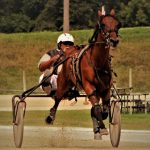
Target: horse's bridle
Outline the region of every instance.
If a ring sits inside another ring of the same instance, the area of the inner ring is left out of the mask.
[[[110,34],[113,32],[115,32],[118,37],[118,29],[119,29],[121,25],[119,21],[114,17],[110,15],[106,15],[101,17],[100,17],[98,21],[97,26],[98,26],[94,32],[93,36],[92,37],[89,41],[89,43],[92,43],[90,44],[95,43],[105,43],[106,45],[106,47],[111,45],[112,42],[115,47],[118,43],[120,41],[118,40],[111,39]],[[102,23],[103,19],[108,16],[109,16],[110,16],[119,22],[118,25],[117,29],[111,30],[112,29],[107,29],[107,33],[104,29],[105,29],[105,25],[103,24]],[[100,42],[96,42],[96,39],[99,33],[103,33],[102,34],[104,38],[104,41]]]

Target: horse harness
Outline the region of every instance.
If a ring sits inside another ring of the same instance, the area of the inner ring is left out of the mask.
[[[81,70],[80,66],[81,60],[83,56],[87,51],[90,48],[91,44],[86,45],[83,49],[80,49],[82,50],[78,53],[80,54],[76,54],[72,56],[72,59],[71,66],[73,74],[76,80],[76,87],[80,86],[81,87],[82,87],[82,83]],[[92,65],[92,69],[93,68],[96,75],[96,77],[99,83],[105,88],[106,88],[106,87],[100,76],[100,74],[102,74],[109,75],[111,79],[111,74],[112,70],[110,69],[108,69],[108,70],[104,68],[105,69],[102,69],[96,68],[92,62],[93,61],[89,58],[88,57],[88,62],[91,67]],[[111,63],[111,59],[109,57],[109,63]],[[111,67],[111,64],[110,65]]]
[[[97,25],[98,25],[98,29],[97,27],[93,34],[93,35],[89,41],[89,44],[87,45],[82,49],[81,50],[79,54],[78,55],[74,55],[73,59],[72,57],[72,62],[73,74],[75,75],[76,81],[76,87],[79,83],[80,86],[82,86],[82,80],[80,68],[80,64],[82,57],[91,46],[91,45],[96,44],[105,44],[105,47],[106,49],[110,47],[110,33],[113,32],[118,32],[114,30],[110,30],[106,32],[104,31],[104,27],[101,22],[102,22],[103,17],[101,18],[100,18]],[[117,76],[115,72],[113,70],[111,66],[111,57],[113,56],[109,56],[108,60],[107,60],[109,64],[107,65],[109,65],[108,69],[104,68],[100,69],[102,68],[96,68],[95,66],[90,59],[88,60],[90,65],[92,66],[95,72],[98,82],[105,88],[107,88],[103,81],[102,80],[100,76],[100,74],[104,74],[110,76],[110,81],[112,77],[112,73],[114,73],[115,76]],[[96,39],[98,35],[101,32],[104,37],[104,41],[98,42],[96,42]]]
[[[111,40],[110,42],[110,33],[113,32],[117,32],[114,30],[110,30],[106,32],[105,33],[104,28],[102,24],[101,24],[103,17],[100,20],[99,18],[98,25],[97,23],[98,27],[94,32],[93,35],[89,41],[89,45],[88,43],[84,48],[81,49],[79,53],[76,53],[73,55],[69,57],[72,58],[71,66],[73,74],[76,80],[76,86],[75,84],[76,88],[79,84],[79,87],[83,87],[82,84],[81,70],[80,67],[81,60],[83,56],[90,47],[94,44],[105,44],[105,47],[106,49],[109,48]],[[117,76],[115,72],[114,73],[112,69],[111,66],[111,56],[110,56],[107,61],[108,61],[109,65],[108,69],[104,68],[100,69],[102,68],[96,68],[90,59],[88,60],[89,64],[90,65],[92,66],[94,70],[98,81],[104,88],[109,88],[103,83],[105,82],[101,79],[100,74],[104,74],[110,77],[110,81],[112,77],[112,74],[113,72],[115,76]],[[96,42],[96,39],[98,35],[98,33],[99,33],[101,32],[104,37],[104,41],[98,42]]]

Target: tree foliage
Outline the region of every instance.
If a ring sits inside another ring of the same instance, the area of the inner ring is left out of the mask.
[[[120,15],[120,19],[121,17],[124,26],[149,26],[150,24],[149,15],[150,17],[150,2],[149,4],[148,0],[130,0],[127,5],[126,5],[122,3],[121,8]]]
[[[63,0],[18,0],[0,0],[0,7],[1,5],[0,14],[0,32],[10,33],[15,32],[26,32],[37,31],[52,30],[59,31],[63,29]],[[84,1],[78,0],[70,0],[70,29],[86,29],[90,28],[94,26],[97,18],[97,11],[103,3],[108,14],[113,7],[117,11],[117,16],[122,23],[124,27],[135,26],[149,26],[150,24],[149,15],[150,17],[150,5],[149,0],[92,0],[88,0]]]

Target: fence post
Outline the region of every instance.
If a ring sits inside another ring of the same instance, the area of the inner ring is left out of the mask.
[[[25,70],[23,70],[23,91],[26,91],[26,77]]]
[[[132,91],[132,86],[133,88],[132,79],[132,68],[129,68],[129,82],[130,94]]]
[[[132,105],[133,107],[132,101],[134,100],[134,96],[133,94],[132,96],[130,92],[130,114],[131,116],[133,112]]]
[[[146,94],[144,94],[144,98],[145,106],[145,114],[147,114],[147,103]]]

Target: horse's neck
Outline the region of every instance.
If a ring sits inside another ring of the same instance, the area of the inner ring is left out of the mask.
[[[95,44],[92,49],[92,52],[91,57],[93,64],[94,62],[95,67],[100,68],[104,68],[105,64],[106,66],[108,61],[109,55],[109,48],[107,48],[105,42],[104,44],[102,40],[97,40]]]

